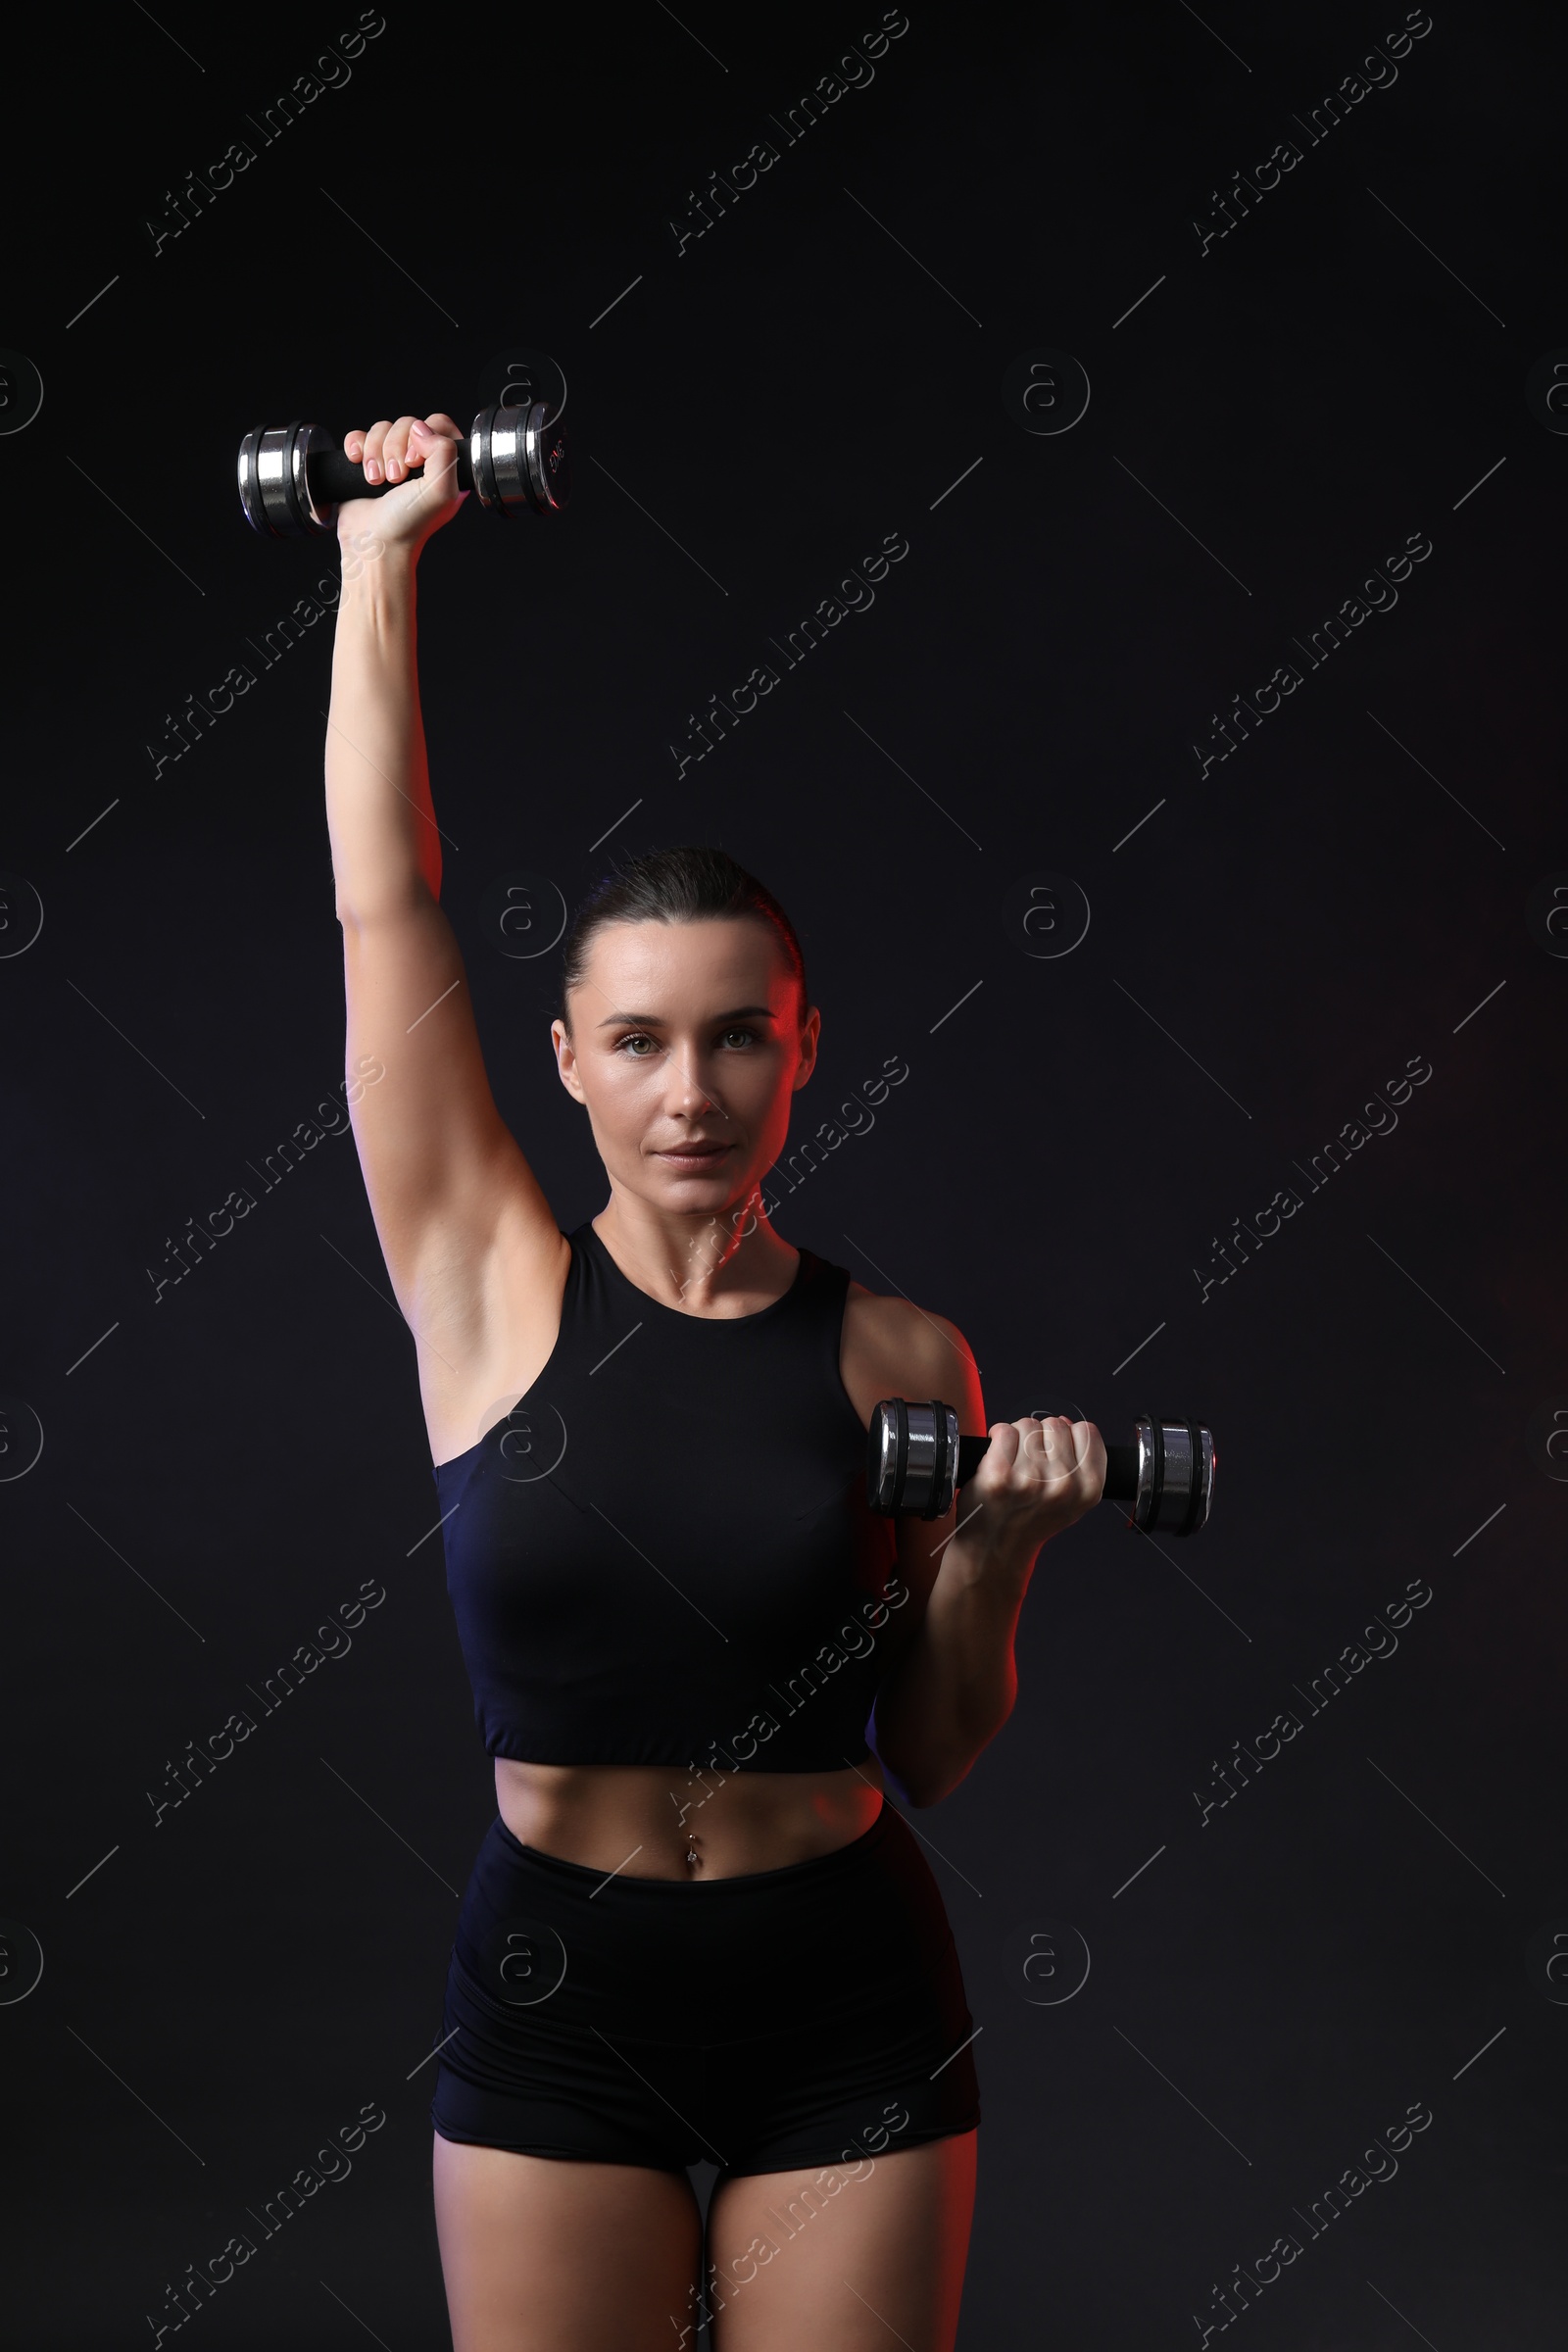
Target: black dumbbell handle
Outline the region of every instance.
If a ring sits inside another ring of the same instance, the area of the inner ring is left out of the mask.
[[[1133,1502],[1137,1498],[1139,1455],[1137,1446],[1109,1445],[1105,1447],[1107,1467],[1102,1498],[1115,1502]],[[969,1482],[991,1443],[989,1436],[959,1436],[957,1484],[960,1488]]]
[[[362,463],[349,460],[340,446],[335,448],[313,447],[306,460],[306,472],[313,497],[318,506],[337,505],[356,499],[381,497],[423,471],[422,464],[411,466],[401,482],[367,483]],[[468,440],[466,436],[457,445],[457,486],[466,493],[472,490],[473,484]]]

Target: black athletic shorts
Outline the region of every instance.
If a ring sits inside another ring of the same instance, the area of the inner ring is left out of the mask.
[[[903,1817],[886,1802],[870,1830],[835,1851],[768,1872],[681,1883],[602,1873],[522,1845],[498,1816],[485,1838],[461,1905],[448,1975],[432,2124],[443,2138],[550,2156],[638,2165],[675,2173],[706,2160],[730,2176],[847,2163],[972,2129],[981,2120],[972,2034],[956,1950],[937,1884]]]

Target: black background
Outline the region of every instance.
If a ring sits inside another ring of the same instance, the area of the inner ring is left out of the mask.
[[[151,2341],[145,2317],[368,2101],[387,2123],[192,2324],[214,2345],[447,2342],[430,2199],[427,2105],[455,1901],[494,1804],[446,1600],[411,1340],[391,1302],[351,1146],[331,1137],[156,1303],[168,1240],[213,1207],[341,1081],[341,970],[320,783],[329,618],[155,778],[171,714],[337,568],[336,547],[255,539],[232,487],[247,425],[476,407],[484,364],[509,348],[551,352],[566,372],[578,487],[564,519],[498,524],[469,505],[423,559],[420,671],[447,878],[497,1097],[567,1227],[603,1204],[603,1175],[547,1051],[555,960],[509,961],[483,934],[486,885],[523,867],[577,900],[614,852],[720,840],[793,910],[826,1031],[798,1134],[897,1054],[910,1076],[777,1212],[781,1232],[959,1322],[998,1414],[1067,1399],[1118,1438],[1143,1405],[1202,1414],[1220,1442],[1216,1515],[1199,1544],[1141,1542],[1108,1507],[1042,1555],[1022,1620],[1014,1718],[945,1804],[917,1814],[961,1946],[987,2115],[961,2344],[1138,2347],[1198,2341],[1214,2288],[1293,2230],[1303,2252],[1234,2325],[1268,2348],[1541,2347],[1560,2337],[1565,2010],[1526,1944],[1568,1927],[1562,1767],[1563,1493],[1525,1432],[1568,1385],[1561,1345],[1561,1031],[1568,968],[1527,927],[1530,891],[1568,862],[1557,716],[1565,439],[1526,405],[1527,371],[1568,340],[1560,283],[1562,46],[1543,13],[1442,6],[1397,72],[1315,145],[1296,123],[1404,21],[1402,9],[928,11],[793,145],[769,127],[880,15],[571,10],[536,21],[395,10],[337,88],[265,148],[246,126],[354,17],[228,18],[169,6],[35,20],[14,50],[7,343],[42,371],[43,407],[1,450],[8,623],[5,1459],[37,1464],[3,1486],[5,1984],[39,1984],[0,2010],[9,2122],[7,2337],[35,2348]],[[148,1791],[368,1578],[386,1592],[352,1640],[156,1829]],[[910,552],[711,755],[679,776],[671,745],[893,531]],[[1043,348],[1075,356],[1093,395],[1070,432],[1030,434],[1003,405],[1008,365]],[[1041,871],[1077,881],[1093,920],[1070,956],[1021,954],[1016,896]],[[1416,532],[1434,551],[1317,670],[1294,649]],[[1318,2238],[1302,2211],[1418,2100],[1433,2123]],[[1297,1171],[1416,1055],[1433,1075],[1316,1193]],[[1004,1954],[1047,1922],[1086,1939],[1088,1982],[1041,2007]],[[1416,1579],[1433,1597],[1316,1715],[1298,1693]],[[1294,660],[1303,683],[1230,758],[1199,773],[1215,713]],[[667,222],[764,135],[780,160],[683,252]],[[1205,253],[1192,221],[1287,136],[1302,161]],[[244,136],[256,162],[154,255],[168,194]],[[1206,1821],[1216,1763],[1294,1706],[1301,1733]],[[1203,1298],[1219,1243],[1290,1184],[1303,1205]]]

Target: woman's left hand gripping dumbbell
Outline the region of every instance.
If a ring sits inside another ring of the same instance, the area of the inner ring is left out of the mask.
[[[1056,1416],[992,1424],[989,1445],[969,1482],[958,1492],[956,1542],[972,1554],[984,1553],[1023,1568],[1031,1564],[1041,1545],[1087,1514],[1102,1498],[1106,1473],[1105,1446],[1095,1424]]]

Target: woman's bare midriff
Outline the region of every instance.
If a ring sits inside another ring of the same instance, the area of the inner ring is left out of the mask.
[[[603,1873],[682,1882],[738,1876],[781,1868],[835,1850],[867,1832],[881,1811],[884,1776],[874,1752],[857,1766],[818,1773],[732,1772],[698,1774],[662,1766],[558,1766],[495,1758],[496,1800],[502,1820],[521,1844]]]

